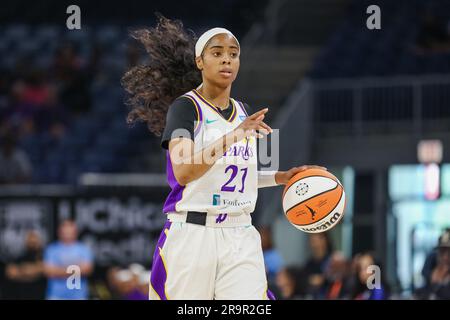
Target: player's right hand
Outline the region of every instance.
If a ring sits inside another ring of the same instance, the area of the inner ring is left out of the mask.
[[[249,116],[235,129],[239,135],[243,135],[242,138],[245,138],[251,136],[256,136],[258,139],[263,137],[262,133],[266,135],[274,131],[263,121],[265,115],[268,111],[268,108],[265,108]]]

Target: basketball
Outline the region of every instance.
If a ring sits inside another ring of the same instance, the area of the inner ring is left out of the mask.
[[[345,194],[343,186],[335,176],[326,170],[318,169],[308,169],[298,173],[293,177],[287,183],[283,192],[282,201],[283,209],[288,220],[293,225],[298,229],[308,233],[318,233],[327,231],[334,227],[342,218],[344,214],[345,200]]]

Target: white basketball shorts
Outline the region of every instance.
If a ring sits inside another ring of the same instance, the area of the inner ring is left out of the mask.
[[[207,300],[262,300],[273,299],[272,293],[267,291],[267,284],[260,235],[253,225],[230,227],[214,227],[182,222],[175,222],[168,220],[165,225],[155,249],[151,274],[149,299],[154,300],[179,299],[192,300],[196,299]]]

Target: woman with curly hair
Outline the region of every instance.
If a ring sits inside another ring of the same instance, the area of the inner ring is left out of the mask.
[[[293,175],[308,166],[296,167],[288,171],[258,172],[256,140],[273,131],[263,120],[268,109],[263,109],[251,114],[249,106],[230,97],[231,86],[238,73],[240,62],[240,45],[236,37],[227,29],[215,28],[208,30],[197,39],[193,33],[184,29],[182,23],[159,16],[156,28],[135,31],[132,36],[142,43],[150,57],[150,63],[132,68],[123,76],[122,84],[131,97],[128,102],[132,109],[128,117],[129,123],[139,120],[145,121],[150,131],[162,136],[161,147],[166,149],[168,182],[171,188],[163,209],[168,218],[155,249],[151,276],[150,299],[268,299],[272,295],[268,291],[260,235],[252,224],[251,214],[255,208],[258,188],[286,184]]]

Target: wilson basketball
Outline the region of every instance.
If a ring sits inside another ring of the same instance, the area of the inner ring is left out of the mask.
[[[345,200],[345,194],[343,186],[340,182],[334,175],[327,171],[319,169],[308,169],[299,173],[292,177],[285,187],[282,198],[283,209],[287,218],[297,229],[310,233],[320,233],[331,229],[341,220],[344,214]]]

